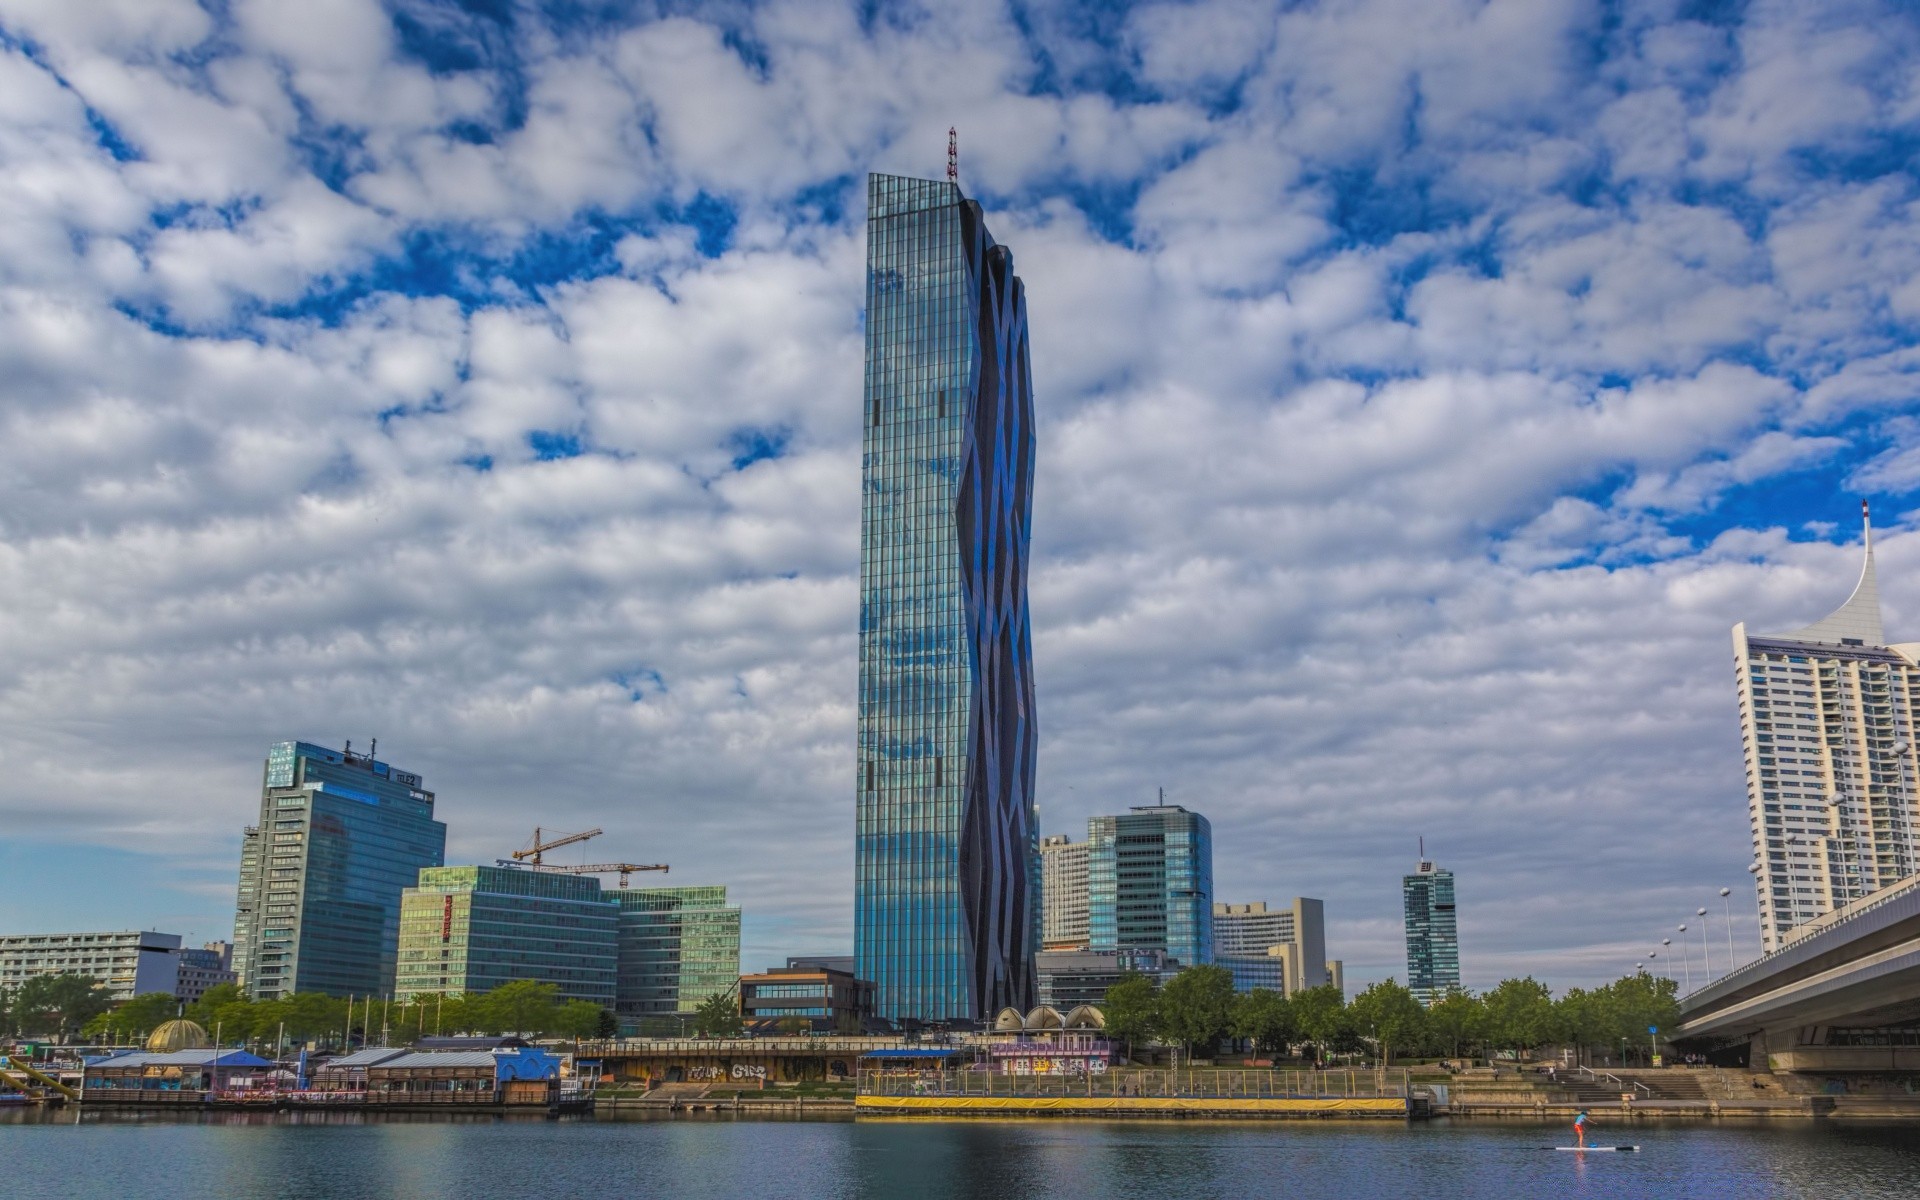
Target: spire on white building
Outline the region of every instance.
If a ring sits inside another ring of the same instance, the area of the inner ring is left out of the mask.
[[[1885,646],[1885,641],[1872,547],[1870,517],[1867,501],[1862,500],[1864,564],[1858,583],[1848,600],[1832,613],[1807,627],[1788,633],[1768,636],[1781,640],[1836,644],[1852,641],[1869,646]]]

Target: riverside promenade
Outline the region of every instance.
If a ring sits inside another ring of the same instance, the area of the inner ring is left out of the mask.
[[[987,1071],[862,1069],[855,1106],[861,1115],[1129,1117],[1152,1118],[1405,1118],[1425,1113],[1424,1102],[1417,1099],[1405,1068],[1321,1071],[1253,1069],[1171,1068],[1167,1069],[1120,1069],[1077,1075],[1005,1074]]]

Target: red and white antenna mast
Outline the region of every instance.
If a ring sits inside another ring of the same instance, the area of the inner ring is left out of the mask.
[[[947,154],[947,179],[949,183],[957,186],[958,174],[957,127],[950,127],[949,132]]]

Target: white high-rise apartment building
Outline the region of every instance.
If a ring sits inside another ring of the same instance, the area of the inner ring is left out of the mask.
[[[1045,950],[1083,950],[1089,946],[1088,842],[1073,843],[1064,834],[1042,838],[1040,845],[1043,913],[1042,946]]]
[[[1795,927],[1920,870],[1920,807],[1916,795],[1915,702],[1920,693],[1920,643],[1885,645],[1871,540],[1863,502],[1864,565],[1858,584],[1844,605],[1818,622],[1787,634],[1749,634],[1743,622],[1733,628],[1758,899],[1764,950],[1779,949]]]

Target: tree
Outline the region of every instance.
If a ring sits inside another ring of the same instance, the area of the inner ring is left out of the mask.
[[[1430,1043],[1457,1058],[1465,1048],[1477,1043],[1485,1037],[1486,1015],[1484,1004],[1470,992],[1453,987],[1435,1001],[1427,1010],[1427,1026]]]
[[[237,1002],[247,1002],[247,997],[239,985],[232,983],[222,983],[210,987],[196,1000],[186,1007],[185,1017],[209,1029],[213,1027],[214,1013],[223,1006]]]
[[[1249,1039],[1257,1051],[1272,1056],[1283,1055],[1299,1033],[1292,1005],[1284,995],[1271,989],[1256,988],[1239,997],[1235,1008],[1233,1032],[1238,1036]]]
[[[1355,998],[1350,1008],[1352,1024],[1356,1032],[1364,1030],[1375,1039],[1383,1064],[1390,1063],[1394,1046],[1405,1048],[1419,1042],[1425,1033],[1426,1012],[1409,990],[1390,978],[1372,985]]]
[[[1129,972],[1107,990],[1102,1007],[1109,1037],[1126,1041],[1130,1060],[1134,1042],[1152,1039],[1160,1030],[1159,990],[1154,980],[1138,972]]]
[[[1316,1045],[1319,1059],[1324,1060],[1329,1047],[1342,1042],[1349,1033],[1345,999],[1341,989],[1331,984],[1301,990],[1291,1001],[1300,1032]]]
[[[82,1031],[89,1038],[131,1039],[149,1033],[168,1020],[174,1019],[179,1010],[179,1002],[172,993],[156,992],[135,996],[109,1011],[97,1015],[86,1023]]]
[[[13,996],[16,1023],[27,1033],[50,1033],[63,1040],[75,1035],[88,1022],[111,1007],[111,1000],[105,989],[93,977],[70,973],[37,976],[25,981]]]
[[[811,1024],[807,1018],[798,1016],[787,1016],[779,1019],[775,1024],[777,1031],[783,1035],[796,1036],[808,1033]]]
[[[1557,1031],[1556,1014],[1549,988],[1530,977],[1504,980],[1484,997],[1490,1040],[1504,1048],[1527,1052],[1553,1039]]]
[[[515,980],[492,989],[482,1000],[483,1026],[491,1032],[502,1033],[535,1034],[549,1031],[557,1011],[558,985],[530,980]]]
[[[1236,1004],[1232,975],[1226,968],[1212,965],[1200,965],[1183,969],[1164,985],[1159,995],[1162,1035],[1186,1047],[1190,1054],[1214,1051],[1220,1039],[1232,1030]]]
[[[600,1028],[602,1015],[605,1010],[599,1005],[587,1000],[574,999],[563,1002],[559,1005],[552,1021],[552,1032],[577,1039],[593,1037]]]
[[[734,994],[730,992],[717,992],[701,1003],[694,1015],[694,1025],[697,1036],[706,1037],[718,1037],[735,1036],[743,1032],[744,1026]]]

